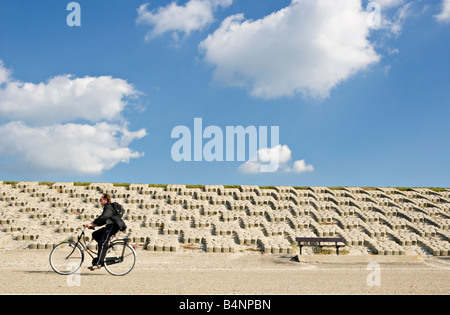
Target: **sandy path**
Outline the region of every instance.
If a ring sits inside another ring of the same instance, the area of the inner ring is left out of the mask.
[[[0,294],[181,294],[300,294],[450,294],[450,260],[433,258],[405,263],[394,262],[380,263],[380,269],[377,275],[380,285],[368,286],[367,278],[373,279],[373,270],[367,270],[367,262],[349,261],[345,263],[328,262],[310,263],[292,261],[292,256],[276,255],[262,255],[257,253],[233,254],[213,254],[188,252],[166,253],[150,252],[139,250],[137,264],[132,272],[124,277],[115,277],[110,275],[103,269],[91,272],[86,268],[90,265],[85,261],[79,274],[72,276],[61,276],[52,271],[48,262],[49,251],[45,250],[27,250],[4,251],[0,253]]]

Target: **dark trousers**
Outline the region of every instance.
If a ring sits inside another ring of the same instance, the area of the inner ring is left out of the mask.
[[[97,241],[98,245],[98,258],[97,263],[99,264],[103,264],[106,255],[108,242],[110,238],[118,232],[118,227],[114,224],[110,224],[96,231],[92,234],[93,238]]]

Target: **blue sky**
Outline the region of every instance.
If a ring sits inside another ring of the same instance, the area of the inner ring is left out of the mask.
[[[112,1],[79,1],[81,26],[68,26],[66,18],[74,11],[65,9],[69,1],[3,0],[0,6],[0,180],[77,181],[185,184],[336,186],[450,187],[450,107],[450,43],[450,1],[376,0],[378,11],[367,12],[368,0],[296,0],[292,1],[246,0]],[[182,125],[194,130],[194,118],[202,118],[203,127],[218,126],[225,135],[226,126],[279,126],[279,148],[269,146],[271,154],[280,154],[281,167],[275,172],[259,172],[257,166],[263,162],[229,161],[175,162],[171,154],[172,146],[178,141],[170,136],[174,127]]]

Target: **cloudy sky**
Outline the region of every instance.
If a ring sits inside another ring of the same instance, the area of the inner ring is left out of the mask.
[[[98,0],[62,1],[5,0],[0,2],[0,180],[67,181],[172,184],[215,184],[240,185],[450,187],[450,0],[417,1],[405,0],[254,0],[102,1]],[[248,132],[244,142],[228,130]],[[276,159],[276,168],[265,167]]]

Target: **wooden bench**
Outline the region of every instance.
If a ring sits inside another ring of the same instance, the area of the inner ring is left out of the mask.
[[[302,247],[305,246],[313,246],[323,248],[321,247],[328,246],[335,246],[337,250],[337,255],[339,255],[339,247],[341,247],[345,246],[345,242],[344,238],[329,238],[309,237],[297,237],[296,240],[298,243],[300,251],[300,255],[302,255]],[[324,244],[322,243],[334,243],[334,245],[330,245]],[[337,244],[339,243],[344,243],[342,244]]]

